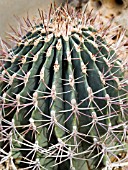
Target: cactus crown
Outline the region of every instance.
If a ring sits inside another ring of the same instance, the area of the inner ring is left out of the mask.
[[[104,39],[106,30],[100,30],[98,31],[93,28],[96,25],[95,20],[84,14],[76,14],[72,9],[70,12],[65,8],[58,8],[50,11],[46,19],[41,11],[39,11],[40,16],[40,20],[38,24],[32,23],[27,17],[26,23],[29,29],[26,35],[18,37],[20,33],[16,33],[17,39],[11,35],[12,39],[18,41],[15,47],[10,49],[1,41],[3,52],[1,56],[3,62],[0,75],[1,85],[0,97],[1,103],[1,129],[0,133],[1,139],[0,143],[1,147],[0,154],[1,164],[9,159],[13,168],[31,169],[64,170],[79,170],[100,169],[105,166],[113,166],[112,159],[120,160],[120,154],[126,153],[127,143],[127,124],[128,120],[127,109],[127,89],[128,85],[127,81],[124,77],[123,72],[124,65],[117,57],[119,53],[116,49],[111,48]]]

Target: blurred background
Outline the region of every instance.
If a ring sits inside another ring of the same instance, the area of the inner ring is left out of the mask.
[[[125,29],[125,34],[126,44],[128,47],[128,0],[4,0],[0,0],[0,37],[6,41],[7,42],[9,42],[7,38],[7,32],[12,32],[12,31],[9,26],[10,24],[16,31],[18,28],[18,23],[13,15],[17,16],[22,19],[23,17],[26,18],[28,12],[30,20],[31,19],[35,18],[40,15],[39,14],[38,9],[42,9],[47,12],[48,10],[49,12],[50,5],[55,2],[56,6],[58,6],[67,2],[72,6],[76,8],[76,10],[84,10],[87,4],[88,8],[86,9],[86,13],[92,11],[92,15],[97,16],[101,16],[99,17],[101,18],[97,17],[97,23],[100,23],[105,26],[112,18],[114,27],[118,27],[118,28],[114,33],[111,31],[108,33],[113,36],[112,41],[117,41],[117,40],[120,36],[122,33],[122,29]],[[127,53],[122,58],[126,58],[128,53],[128,49],[127,47],[127,51],[125,47],[124,51]],[[96,15],[99,14],[101,15]]]
[[[30,18],[36,17],[38,15],[38,8],[47,11],[50,6],[50,4],[54,2],[58,5],[68,1],[70,5],[75,7],[77,9],[83,9],[87,6],[85,5],[88,4],[88,8],[90,12],[93,8],[93,13],[96,14],[96,13],[100,13],[103,17],[102,21],[104,22],[107,19],[105,18],[109,19],[113,17],[116,24],[120,25],[127,30],[128,30],[128,0],[0,0],[0,37],[4,38],[5,39],[6,32],[10,31],[9,26],[9,24],[15,27],[17,27],[17,22],[14,17],[14,15],[21,17],[19,18],[26,17],[28,11]]]
[[[6,32],[10,31],[9,24],[13,26],[14,28],[17,27],[17,22],[15,18],[14,19],[14,15],[21,17],[26,17],[28,11],[30,18],[34,17],[34,16],[38,15],[38,8],[41,9],[45,10],[47,11],[50,6],[51,3],[55,1],[56,5],[60,5],[64,0],[0,0],[0,37],[5,39],[6,33]]]

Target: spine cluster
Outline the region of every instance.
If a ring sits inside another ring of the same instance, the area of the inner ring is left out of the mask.
[[[20,36],[16,39],[19,33],[15,32],[15,36],[11,35],[12,39],[16,41],[16,46],[10,50],[6,44],[1,41],[2,48],[1,61],[3,62],[0,74],[0,104],[1,108],[0,113],[0,165],[9,159],[13,169],[20,168],[24,169],[51,170],[84,170],[96,169],[100,170],[104,167],[111,168],[118,166],[123,160],[126,154],[128,145],[127,142],[128,118],[128,81],[124,76],[124,70],[126,63],[118,60],[118,49],[111,48],[104,39],[106,30],[102,30],[96,31],[90,24],[94,25],[96,19],[85,16],[85,14],[77,14],[72,11],[72,15],[66,8],[59,8],[53,11],[51,10],[46,20],[44,14],[39,11],[42,24],[33,25],[28,18],[25,22],[30,29],[25,36]]]

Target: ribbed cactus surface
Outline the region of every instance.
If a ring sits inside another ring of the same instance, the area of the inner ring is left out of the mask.
[[[117,58],[118,52],[110,47],[104,39],[104,31],[98,32],[89,25],[89,19],[81,16],[76,16],[74,13],[70,14],[64,9],[59,8],[52,12],[50,17],[45,20],[40,12],[41,24],[31,26],[31,28],[25,36],[22,36],[20,40],[14,48],[8,50],[4,53],[6,57],[1,56],[3,63],[1,70],[0,77],[1,82],[0,87],[1,112],[0,151],[0,163],[3,163],[9,159],[14,170],[17,167],[22,169],[43,170],[101,170],[103,167],[111,165],[112,160],[119,161],[121,155],[127,151],[127,136],[128,110],[127,97],[128,93],[127,89],[128,85],[127,81],[123,75],[123,64]],[[4,47],[3,52],[7,46],[2,43]]]

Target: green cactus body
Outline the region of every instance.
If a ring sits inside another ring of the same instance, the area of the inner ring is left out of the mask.
[[[114,49],[110,48],[100,33],[93,29],[89,24],[82,21],[67,13],[65,9],[57,9],[51,17],[52,18],[46,25],[42,24],[33,27],[21,40],[15,47],[7,52],[7,60],[3,65],[1,71],[1,89],[0,93],[1,103],[1,151],[0,155],[2,163],[10,158],[13,168],[51,170],[100,170],[104,167],[110,165],[112,156],[119,161],[119,154],[125,153],[128,147],[126,143],[127,135],[128,109],[127,100],[127,80],[124,79],[121,61],[118,60]]]

